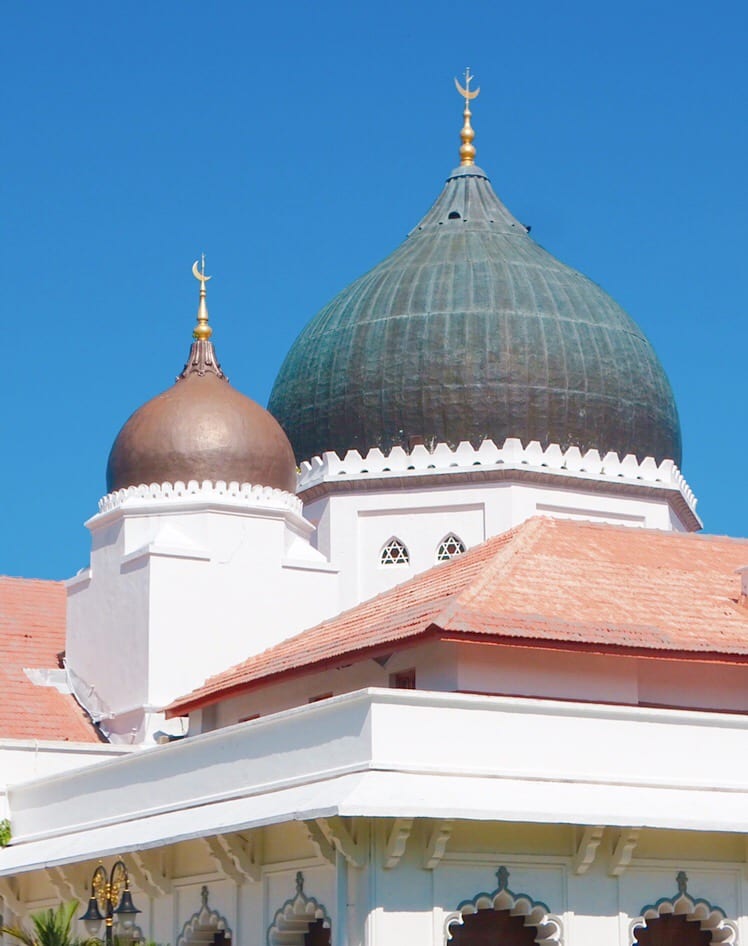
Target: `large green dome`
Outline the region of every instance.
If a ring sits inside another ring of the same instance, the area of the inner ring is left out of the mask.
[[[272,390],[269,408],[287,432],[299,462],[328,450],[339,452],[425,443],[470,441],[475,446],[488,437],[500,444],[508,437],[601,451],[681,461],[681,439],[677,411],[670,384],[647,338],[622,308],[596,284],[544,251],[500,202],[483,171],[470,164],[453,172],[433,207],[395,252],[336,296],[304,329],[287,356]]]

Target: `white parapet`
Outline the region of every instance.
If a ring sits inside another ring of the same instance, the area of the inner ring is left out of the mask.
[[[640,460],[631,453],[622,458],[613,451],[602,456],[594,449],[582,453],[576,445],[563,450],[556,443],[544,448],[536,440],[524,445],[518,438],[507,438],[500,447],[491,440],[485,440],[476,448],[466,441],[453,448],[445,443],[438,443],[431,451],[423,445],[416,445],[408,452],[398,445],[386,453],[374,447],[362,455],[356,450],[349,450],[342,458],[333,452],[328,452],[301,463],[297,490],[301,494],[313,487],[341,479],[380,479],[394,476],[414,478],[426,474],[442,476],[475,469],[521,469],[562,477],[584,478],[660,486],[679,491],[691,512],[695,515],[697,500],[674,461],[667,459],[658,464],[651,456]]]
[[[215,482],[191,480],[187,482],[142,484],[138,486],[132,486],[105,495],[98,503],[99,513],[105,513],[125,505],[169,503],[194,503],[201,500],[212,503],[285,508],[290,509],[300,515],[303,504],[295,495],[275,488],[244,483],[219,481]]]
[[[748,748],[748,721],[741,715],[414,691],[367,689],[304,706],[75,772],[10,788],[9,797],[15,844],[0,854],[0,875],[115,853],[266,824],[339,815],[381,818],[429,818],[557,824],[629,826],[746,833],[748,786],[743,762]],[[721,765],[705,771],[696,747],[708,746]]]

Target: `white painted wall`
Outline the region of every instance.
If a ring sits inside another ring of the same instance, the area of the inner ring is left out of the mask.
[[[502,460],[500,467],[486,465],[481,453],[464,444],[454,452],[441,443],[433,455],[397,455],[390,470],[369,470],[372,451],[363,460],[354,450],[343,460],[326,453],[324,465],[303,470],[300,480],[305,516],[317,526],[316,545],[340,571],[342,607],[350,607],[435,565],[439,541],[453,532],[470,548],[537,515],[682,532],[697,527],[692,494],[676,469],[662,470],[663,482],[644,464],[619,464],[620,472],[593,472],[557,465],[552,469],[545,467],[529,448],[511,462]],[[395,536],[409,549],[409,565],[380,565],[382,547]],[[426,459],[434,461],[434,470],[426,466]],[[526,452],[535,465],[522,458]]]
[[[7,791],[9,785],[40,778],[92,765],[96,763],[128,754],[132,751],[130,747],[113,745],[55,741],[0,739],[0,819],[8,818],[9,814]]]
[[[324,694],[338,696],[366,687],[390,687],[396,673],[415,667],[417,689],[450,693],[460,692],[629,705],[648,705],[732,712],[748,712],[748,666],[668,659],[656,653],[649,657],[589,653],[476,642],[434,642],[401,649],[388,657],[385,652],[379,660],[368,659],[299,676],[240,693],[190,716],[190,734],[210,731],[258,716],[265,716],[299,706]]]
[[[92,533],[91,567],[68,582],[67,664],[77,682],[76,693],[115,740],[139,742],[165,723],[159,709],[202,683],[205,679],[338,610],[338,593],[336,572],[308,541],[312,528],[300,515],[300,506],[294,497],[271,490],[263,494],[222,491],[208,483],[176,497],[155,486],[150,494],[124,491],[117,502],[107,497],[104,510],[87,523]]]

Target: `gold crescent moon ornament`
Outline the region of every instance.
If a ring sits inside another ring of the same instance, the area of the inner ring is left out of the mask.
[[[471,92],[470,83],[474,78],[468,66],[465,71],[465,87],[462,86],[455,76],[454,82],[459,93],[465,100],[465,105],[463,113],[464,123],[460,135],[462,142],[459,152],[461,166],[469,166],[475,163],[476,150],[472,142],[475,136],[471,123],[470,101],[476,98],[480,92],[480,86]]]
[[[195,278],[203,283],[211,279],[213,277],[205,275],[205,256],[203,253],[202,256],[201,261],[197,260],[193,263],[192,272]],[[202,262],[202,270],[198,267]]]
[[[195,278],[201,283],[199,304],[197,316],[197,324],[193,331],[193,338],[197,341],[208,341],[212,334],[212,329],[208,323],[208,312],[206,300],[207,293],[206,286],[207,281],[213,277],[205,275],[205,254],[203,253],[200,260],[193,263],[192,272]]]
[[[454,81],[459,94],[463,96],[467,100],[473,100],[480,94],[480,87],[472,91],[467,88],[463,88],[457,78],[455,77]],[[469,85],[469,80],[473,78],[471,75],[468,80],[468,87]]]

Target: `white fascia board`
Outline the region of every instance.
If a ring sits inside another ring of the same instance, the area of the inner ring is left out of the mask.
[[[321,812],[370,817],[426,817],[548,823],[630,825],[748,833],[748,717],[737,715],[410,691],[367,689],[96,765],[82,772],[72,772],[10,788],[9,797],[15,844],[0,853],[0,874],[29,869],[49,856],[61,863],[140,846],[163,846],[182,839],[262,824],[319,817]],[[707,751],[719,764],[703,768]]]
[[[748,792],[735,792],[669,789],[657,791],[644,787],[477,777],[442,776],[395,772],[369,771],[247,798],[240,798],[68,834],[10,846],[0,851],[0,877],[132,851],[156,848],[188,840],[267,825],[339,815],[345,816],[426,818],[527,823],[590,825],[596,824],[742,833],[748,829]]]
[[[300,786],[249,798],[240,798],[205,806],[183,809],[49,838],[11,845],[0,850],[0,877],[119,853],[156,848],[178,842],[266,825],[338,814],[341,800],[363,776],[358,774],[316,784]]]

